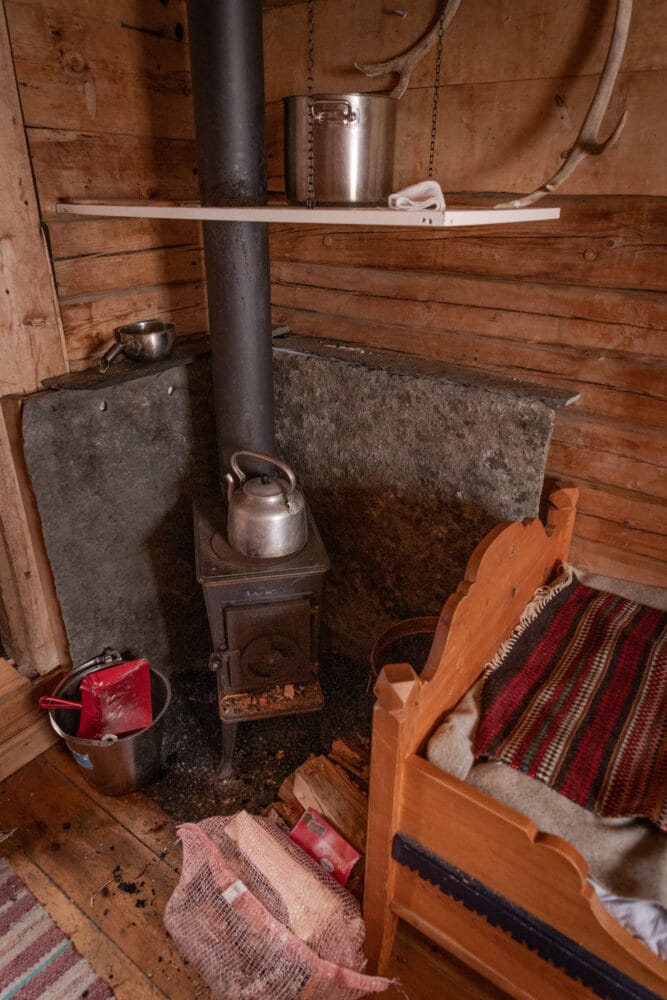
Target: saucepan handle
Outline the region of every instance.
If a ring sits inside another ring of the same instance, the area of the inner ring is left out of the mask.
[[[108,371],[110,365],[119,355],[125,351],[125,343],[116,342],[106,352],[99,361],[98,367],[100,372],[104,374]]]

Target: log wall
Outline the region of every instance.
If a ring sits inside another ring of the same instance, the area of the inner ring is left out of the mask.
[[[0,7],[0,250],[0,453],[0,636],[3,648],[24,674],[45,673],[67,662],[67,644],[40,530],[39,520],[23,460],[21,433],[21,395],[39,389],[41,380],[68,368],[51,270],[40,221],[4,12]],[[18,747],[13,743],[5,748],[12,757]]]
[[[563,209],[559,222],[434,232],[276,225],[271,230],[273,320],[303,334],[375,345],[577,390],[582,399],[557,417],[548,473],[581,486],[582,495],[574,546],[575,559],[592,570],[665,586],[665,376],[667,175],[661,124],[667,69],[667,8],[661,0],[636,0],[628,46],[603,131],[627,108],[628,122],[619,143],[602,157],[586,160],[551,201]],[[184,0],[5,0],[12,49],[41,214],[48,230],[68,361],[72,369],[87,365],[107,347],[117,324],[152,314],[173,320],[182,336],[207,328],[199,226],[136,220],[67,220],[54,218],[56,200],[63,197],[192,199],[198,197],[189,76],[186,13]],[[568,0],[548,6],[533,0],[465,0],[445,36],[434,173],[452,203],[495,203],[491,192],[528,192],[552,175],[578,132],[604,60],[615,7],[613,0]],[[321,92],[387,90],[389,78],[365,79],[352,64],[386,57],[406,48],[427,28],[435,11],[435,0],[412,0],[401,18],[382,0],[315,0],[315,90]],[[306,3],[264,0],[268,168],[271,191],[282,191],[282,97],[306,89]],[[397,188],[427,176],[435,56],[433,51],[416,71],[400,104],[394,181]]]

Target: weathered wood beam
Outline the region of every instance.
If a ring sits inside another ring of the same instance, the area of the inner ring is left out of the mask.
[[[1,358],[0,397],[33,392],[40,387],[41,379],[69,370],[51,271],[42,232],[3,6],[0,10],[0,118],[0,312]],[[20,425],[20,400],[3,398],[0,410],[0,533],[0,599],[4,607],[4,639],[18,665],[27,672],[45,673],[68,661],[67,645],[42,540],[39,519],[23,461]]]

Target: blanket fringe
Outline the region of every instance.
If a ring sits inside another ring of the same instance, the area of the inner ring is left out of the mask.
[[[484,676],[487,677],[499,667],[518,640],[547,604],[559,593],[572,583],[574,575],[572,565],[563,562],[558,575],[552,583],[539,588],[535,592],[530,602],[526,605],[519,621],[508,638],[501,645],[493,657],[486,665],[484,671]]]

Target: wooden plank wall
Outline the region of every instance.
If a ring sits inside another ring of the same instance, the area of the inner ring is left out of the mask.
[[[117,220],[101,222],[53,220],[58,197],[196,198],[198,193],[186,32],[186,8],[183,0],[120,0],[109,5],[92,0],[7,0],[6,8],[28,139],[43,219],[47,220],[69,361],[77,369],[105,351],[118,324],[154,315],[174,321],[181,336],[207,329],[199,225]]]
[[[665,236],[667,183],[661,122],[667,71],[667,7],[662,0],[636,0],[627,51],[607,118],[611,125],[626,107],[629,121],[616,148],[582,165],[552,201],[562,206],[562,219],[553,223],[441,232],[274,225],[271,230],[273,320],[303,334],[377,345],[578,390],[582,400],[558,415],[548,473],[578,484],[583,491],[573,553],[578,562],[597,571],[664,587],[665,583],[665,385]],[[119,322],[152,314],[172,319],[183,336],[206,328],[199,226],[165,222],[54,220],[58,197],[195,198],[197,193],[184,0],[121,0],[110,6],[90,0],[5,0],[12,47],[43,220],[48,224],[69,364],[83,367],[104,350]],[[435,171],[451,203],[473,201],[465,192],[527,192],[554,172],[578,131],[603,64],[615,7],[613,0],[567,0],[549,6],[534,0],[464,0],[445,38]],[[367,80],[354,69],[354,61],[372,61],[401,51],[425,30],[435,13],[435,0],[412,0],[401,18],[382,0],[315,0],[315,90],[325,92],[384,90],[390,79]],[[306,89],[306,3],[265,0],[265,60],[269,188],[279,192],[283,185],[281,97]],[[421,64],[400,104],[394,179],[397,188],[426,177],[433,92],[433,52]]]
[[[51,270],[40,221],[4,13],[0,7],[0,266],[0,500],[0,633],[5,650],[24,674],[45,673],[68,662],[67,643],[41,534],[36,507],[23,461],[20,425],[20,395],[39,389],[41,380],[68,368]]]
[[[625,107],[629,118],[621,141],[603,157],[585,162],[551,203],[562,205],[562,219],[553,223],[433,233],[315,227],[274,227],[272,238],[274,314],[277,321],[303,333],[380,345],[580,391],[580,403],[558,415],[548,466],[549,474],[577,483],[583,491],[574,547],[575,559],[603,573],[665,586],[665,378],[666,274],[667,173],[659,124],[667,66],[667,8],[664,3],[638,0],[622,70],[606,120],[612,123]],[[552,175],[578,132],[606,53],[615,3],[578,0],[548,5],[529,0],[464,0],[445,37],[434,175],[446,192],[528,192]],[[386,88],[387,78],[364,82],[351,66],[403,51],[427,26],[436,6],[432,1],[397,5],[409,12],[403,19],[384,10],[394,5],[321,2],[315,6],[315,89],[320,92]],[[396,189],[427,176],[435,53],[421,64],[399,106],[399,132],[393,177]],[[267,34],[267,97],[276,135],[280,95],[304,91],[304,4],[268,13],[266,21],[282,25]],[[454,193],[450,203],[469,199]]]

